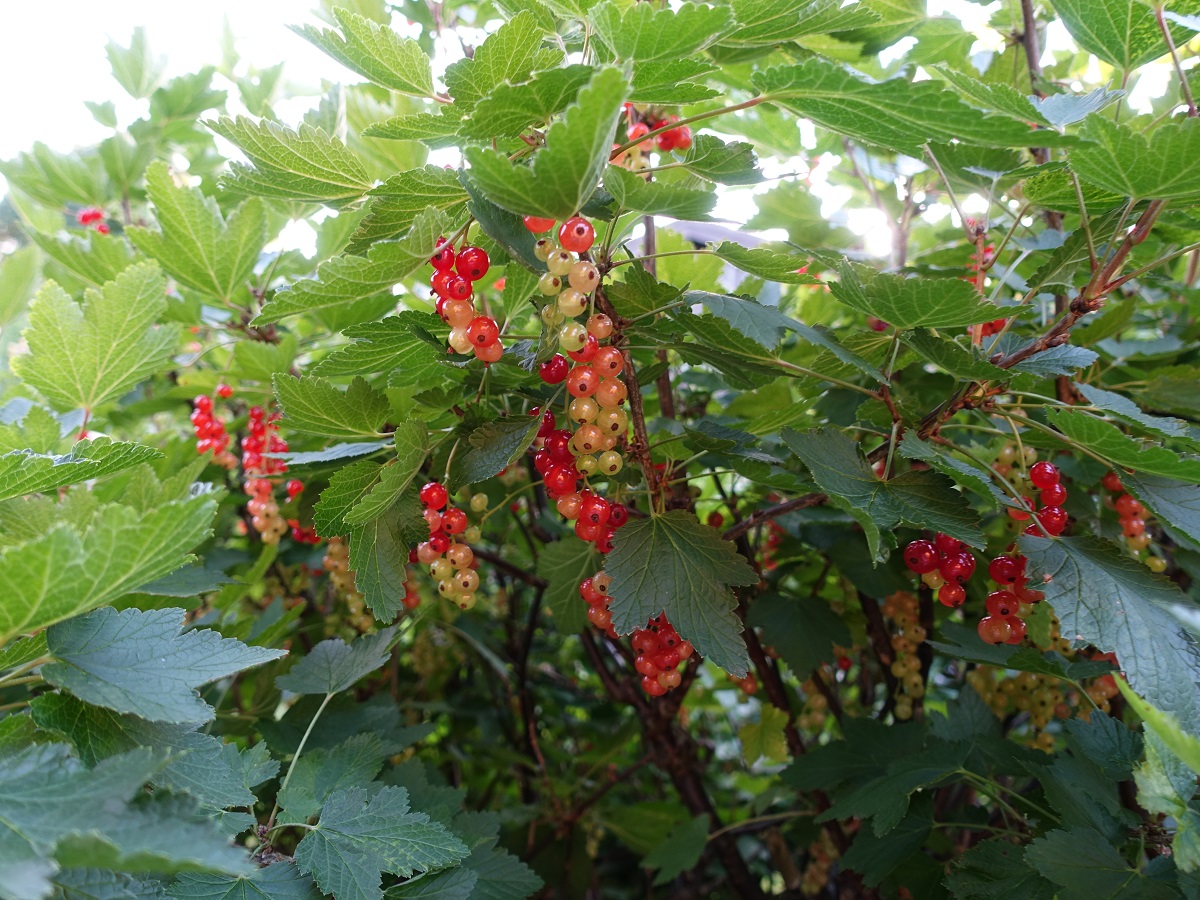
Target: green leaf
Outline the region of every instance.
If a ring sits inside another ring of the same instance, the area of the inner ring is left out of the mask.
[[[594,191],[612,148],[612,139],[629,83],[617,68],[598,68],[588,85],[580,90],[577,101],[569,107],[563,117],[548,128],[545,135],[546,146],[535,154],[529,166],[511,163],[505,155],[494,150],[475,147],[467,148],[465,155],[471,165],[471,178],[491,201],[517,215],[535,215],[565,219],[578,212]]]
[[[618,531],[604,568],[612,578],[610,608],[615,629],[624,635],[646,626],[649,620],[664,612],[683,639],[691,641],[700,654],[737,677],[744,677],[749,660],[741,634],[743,627],[734,610],[736,603],[730,585],[746,586],[758,583],[757,575],[730,542],[723,541],[715,530],[699,523],[692,514],[678,510],[630,522]]]
[[[753,765],[761,759],[777,764],[786,762],[790,756],[787,745],[784,730],[789,718],[787,713],[768,704],[761,704],[758,721],[745,724],[738,731],[738,738],[742,746],[742,757],[748,765]]]
[[[1053,5],[1063,24],[1081,48],[1122,71],[1127,72],[1166,54],[1168,50],[1151,7],[1134,0],[1053,0]],[[1176,44],[1187,41],[1191,36],[1185,29],[1175,26],[1171,28]]]
[[[868,315],[877,317],[891,325],[906,330],[919,327],[945,328],[975,324],[1004,317],[1004,309],[981,300],[973,285],[956,278],[908,277],[896,274],[870,274],[865,282],[860,275],[862,271],[844,261],[840,268],[841,280],[830,284],[830,289],[836,299]]]
[[[464,864],[455,868],[420,877],[389,888],[384,895],[391,900],[408,900],[408,898],[431,898],[431,900],[470,900],[479,878],[477,873]]]
[[[67,271],[56,273],[70,290],[81,290],[84,286],[99,287],[115,278],[129,266],[136,256],[128,242],[121,237],[92,232],[85,236],[66,234],[53,237],[33,230],[29,236],[47,256]],[[71,276],[82,283],[73,285]]]
[[[283,408],[284,418],[288,428],[298,432],[339,438],[377,438],[391,411],[390,403],[385,395],[371,387],[364,378],[355,377],[344,393],[324,379],[314,376],[297,378],[287,375],[274,377],[275,394]]]
[[[894,527],[901,522],[947,533],[975,547],[984,548],[985,542],[976,517],[964,498],[953,490],[953,482],[941,474],[929,471],[911,471],[886,481],[879,478],[863,458],[855,441],[840,431],[829,429],[799,432],[789,428],[780,433],[783,439],[809,469],[814,479],[835,505],[847,512],[862,525],[872,554],[877,560],[884,557],[882,551],[895,546]]]
[[[1123,679],[1117,677],[1116,682],[1118,688],[1148,729],[1154,732],[1179,760],[1185,764],[1194,772],[1200,770],[1200,738],[1183,730],[1174,716],[1161,710],[1146,702],[1133,691]]]
[[[540,424],[540,418],[536,416],[519,415],[499,419],[480,426],[473,431],[468,438],[470,449],[463,457],[462,465],[454,471],[448,488],[457,490],[464,486],[487,480],[522,457],[535,438]]]
[[[169,889],[174,900],[319,900],[321,895],[310,877],[302,874],[293,862],[279,861],[262,868],[257,868],[248,876],[233,877],[203,873],[181,873]]]
[[[992,476],[988,471],[950,455],[949,451],[935,446],[919,439],[913,432],[909,431],[904,436],[899,447],[901,454],[908,459],[921,460],[961,484],[965,484],[981,496],[993,498],[999,505],[1006,506],[1010,500],[996,485]]]
[[[532,13],[525,11],[516,15],[483,41],[476,49],[471,58],[459,60],[446,68],[445,81],[449,93],[454,99],[455,108],[466,111],[493,92],[499,85],[527,81],[534,71],[552,68],[558,65],[562,56],[559,50],[541,49],[546,36]]]
[[[770,636],[769,641],[798,679],[806,680],[819,665],[834,661],[833,645],[848,645],[852,642],[849,631],[842,618],[832,611],[825,601],[814,598],[789,598],[776,594],[766,594],[755,599],[746,618],[747,625],[762,629],[763,634]]]
[[[318,826],[307,833],[296,848],[295,858],[300,871],[314,875],[321,890],[342,900],[378,900],[382,895],[380,880],[383,872],[411,877],[414,871],[428,871],[453,865],[468,855],[468,849],[440,823],[430,822],[427,815],[409,812],[407,792],[403,788],[383,787],[372,798],[361,788],[335,792],[324,805]]]
[[[1071,150],[1069,163],[1080,179],[1102,189],[1135,199],[1197,201],[1200,197],[1200,174],[1189,163],[1200,151],[1200,123],[1192,118],[1162,124],[1148,134],[1127,124],[1116,124],[1103,117],[1093,116],[1084,123],[1079,133],[1089,141]]]
[[[1124,96],[1124,90],[1109,90],[1105,87],[1099,87],[1085,94],[1076,95],[1068,93],[1052,94],[1044,98],[1031,97],[1031,102],[1037,107],[1038,111],[1056,127],[1060,129],[1082,121]]]
[[[314,508],[314,524],[319,534],[324,537],[345,536],[350,529],[345,517],[370,494],[373,488],[379,483],[382,473],[382,466],[374,462],[362,460],[340,468],[330,478],[329,484],[322,492],[320,498]]]
[[[764,179],[762,173],[757,167],[757,159],[753,145],[738,141],[725,142],[711,135],[699,134],[694,137],[692,145],[686,152],[683,164],[689,171],[710,181],[730,185],[742,185],[758,183]]]
[[[140,444],[113,441],[108,438],[78,441],[67,455],[40,454],[27,451],[14,451],[0,457],[0,500],[37,492],[41,492],[106,476],[162,457],[162,452]]]
[[[257,122],[241,115],[234,120],[224,116],[207,126],[235,145],[248,157],[252,164],[232,163],[232,172],[227,178],[230,187],[238,192],[282,200],[314,201],[336,206],[358,200],[373,187],[373,182],[362,161],[341,141],[318,128],[302,123],[297,132],[266,119]]]
[[[733,7],[737,25],[722,43],[737,47],[760,47],[789,42],[805,36],[820,34],[873,24],[880,21],[880,16],[863,3],[844,8],[838,0],[735,0]]]
[[[1121,484],[1160,519],[1200,543],[1200,485],[1156,476],[1121,473]]]
[[[531,80],[517,84],[501,84],[479,101],[461,132],[468,137],[485,141],[516,137],[532,126],[542,126],[574,102],[581,88],[589,82],[593,72],[592,66],[577,64],[536,73]]]
[[[304,656],[285,674],[275,679],[278,689],[300,694],[333,694],[350,688],[363,677],[381,667],[388,660],[395,628],[389,628],[379,632],[358,637],[349,645],[338,637],[322,641]]]
[[[80,898],[93,898],[97,900],[162,900],[167,896],[161,884],[151,879],[138,879],[126,874],[102,869],[77,868],[58,871],[53,878],[53,885],[62,892],[62,896],[76,900]]]
[[[332,258],[319,266],[316,278],[298,281],[289,290],[278,292],[265,306],[255,321],[259,324],[270,323],[294,315],[344,307],[364,298],[386,291],[427,263],[437,246],[437,241],[449,231],[449,222],[442,210],[428,208],[414,218],[412,227],[402,239],[374,243],[366,257],[343,255]]]
[[[1057,896],[1063,900],[1081,900],[1098,897],[1155,900],[1167,900],[1178,896],[1177,892],[1165,883],[1151,879],[1128,865],[1120,853],[1100,832],[1088,827],[1075,827],[1068,830],[1056,829],[1031,842],[1025,852],[1026,862],[1046,878],[1060,886]]]
[[[677,826],[652,850],[642,860],[642,867],[657,870],[653,885],[668,884],[682,873],[690,870],[697,865],[706,846],[710,823],[709,815],[699,815],[683,822]]]
[[[580,540],[571,534],[546,547],[538,557],[536,573],[548,583],[543,596],[551,612],[557,630],[564,634],[575,634],[587,627],[586,604],[580,596],[578,588],[583,579],[592,576],[601,568],[600,559],[592,544]]]
[[[380,514],[362,523],[352,526],[349,539],[350,567],[355,573],[355,586],[364,596],[365,602],[380,621],[393,621],[403,606],[402,601],[405,594],[406,566],[410,547],[429,536],[415,491],[407,490]],[[386,491],[391,484],[385,474],[381,487]]]
[[[732,24],[733,16],[728,8],[699,5],[685,5],[676,10],[670,8],[656,9],[648,5],[636,4],[623,10],[610,0],[592,8],[589,17],[597,36],[614,53],[617,60],[644,60],[688,58],[717,42]]]
[[[60,733],[72,741],[85,764],[92,765],[104,758],[143,747],[171,755],[167,765],[151,779],[157,786],[190,794],[203,804],[215,809],[252,805],[256,802],[236,747],[209,735],[196,732],[193,727],[151,722],[132,715],[120,715],[82,702],[67,694],[49,693],[36,698],[31,704],[34,721],[43,729]],[[256,776],[255,784],[273,776],[279,765],[270,761],[270,766]]]
[[[332,7],[331,13],[341,28],[342,34],[310,25],[292,26],[292,30],[350,69],[377,84],[403,94],[421,98],[431,98],[435,96],[430,59],[415,40],[401,37],[385,25],[378,24],[345,8]]]
[[[126,232],[136,247],[159,262],[165,271],[182,284],[231,304],[237,292],[244,293],[245,283],[252,273],[267,237],[266,209],[256,197],[246,201],[224,219],[215,201],[194,188],[177,187],[166,163],[156,161],[146,171],[146,186],[160,230],[132,226]]]
[[[19,634],[35,631],[119,598],[181,567],[191,559],[187,551],[209,536],[217,505],[212,497],[201,495],[185,501],[169,502],[147,512],[116,504],[99,508],[82,534],[61,523],[23,544],[9,547],[0,555],[0,645]]]
[[[811,254],[797,253],[788,248],[775,249],[770,245],[749,249],[731,242],[724,242],[713,249],[717,256],[745,272],[772,281],[788,284],[821,284],[820,280],[803,271],[813,260]]]
[[[146,38],[145,29],[141,26],[134,28],[129,47],[124,47],[110,40],[106,46],[106,53],[110,63],[113,76],[132,98],[141,99],[149,97],[160,81],[165,70],[167,60],[165,56],[156,58],[152,55]]]
[[[978,380],[996,380],[1006,378],[1005,371],[991,363],[979,348],[965,345],[949,335],[936,334],[923,328],[902,334],[902,340],[925,359],[947,372],[961,379]]]
[[[631,102],[662,104],[694,103],[717,96],[719,92],[694,81],[716,71],[716,67],[707,61],[699,59],[676,59],[648,61],[634,64],[630,97]]]
[[[1090,350],[1069,344],[1063,344],[1039,352],[1011,366],[1007,371],[1050,377],[1061,375],[1074,375],[1078,370],[1092,365],[1098,358],[1098,354]]]
[[[1081,410],[1069,409],[1047,410],[1047,417],[1051,424],[1072,440],[1111,461],[1114,465],[1144,473],[1196,483],[1200,481],[1200,458],[1178,454],[1155,443],[1139,441],[1125,434],[1116,426]]]
[[[430,165],[396,174],[370,192],[372,197],[366,214],[360,222],[351,239],[352,250],[363,250],[376,241],[393,239],[408,231],[418,214],[431,207],[442,211],[449,219],[456,220],[461,217],[467,196],[454,170]]]
[[[1056,888],[1025,861],[1024,847],[1014,844],[1006,838],[992,838],[976,845],[954,862],[946,884],[956,898],[967,900],[1006,900],[1013,897],[1020,897],[1024,900],[1054,900]]]
[[[320,376],[337,377],[390,371],[393,386],[431,386],[442,383],[450,370],[440,362],[445,355],[426,341],[418,332],[440,321],[435,316],[413,311],[406,311],[397,316],[390,316],[378,322],[365,323],[347,328],[343,334],[356,342],[337,349],[319,363],[313,371]]]
[[[1157,732],[1148,732],[1145,743],[1145,759],[1134,774],[1139,804],[1152,814],[1162,814],[1174,820],[1174,833],[1172,843],[1172,858],[1178,871],[1195,873],[1200,866],[1200,814],[1190,806],[1196,790],[1196,773],[1183,762]]]
[[[39,278],[40,270],[40,261],[37,247],[26,246],[6,255],[0,261],[0,327],[6,326],[25,310],[27,302]]]
[[[609,165],[604,172],[604,187],[614,198],[622,210],[653,215],[663,215],[682,220],[706,220],[717,200],[716,193],[653,181],[647,181],[637,174],[621,167]]]
[[[786,332],[799,324],[781,312],[777,307],[765,306],[754,300],[700,291],[689,291],[684,294],[684,300],[691,305],[703,303],[712,314],[725,320],[740,333],[769,349],[776,348]]]
[[[841,857],[840,864],[862,874],[864,883],[875,888],[903,862],[919,852],[930,833],[933,821],[933,807],[932,796],[918,798],[912,805],[910,813],[893,829],[883,836],[879,836],[873,828],[860,828],[849,850]]]
[[[80,307],[55,283],[47,281],[30,307],[29,328],[23,333],[31,353],[12,360],[13,369],[28,384],[39,391],[57,410],[96,409],[101,403],[117,398],[142,380],[165,366],[178,341],[178,328],[155,324],[165,307],[165,282],[156,263],[141,263],[129,267],[100,290],[89,289]]]
[[[1003,82],[983,82],[950,67],[949,66],[931,66],[932,71],[944,79],[961,94],[981,109],[1001,114],[1021,122],[1046,126],[1052,124],[1035,107],[1032,101],[1012,86]]]
[[[280,792],[279,799],[282,817],[286,820],[302,822],[318,814],[325,802],[333,792],[358,787],[365,787],[374,780],[382,767],[386,754],[379,736],[370,732],[351,737],[332,749],[313,749],[296,758],[291,770],[286,788]]]
[[[382,515],[396,503],[413,482],[425,460],[428,452],[428,426],[417,420],[409,420],[398,427],[394,435],[397,452],[397,458],[381,470],[379,481],[343,518],[348,524],[357,525],[365,523]]]
[[[463,120],[452,111],[448,110],[446,114],[416,113],[390,117],[386,121],[373,123],[363,130],[362,136],[401,141],[419,141],[431,148],[442,148],[457,145],[459,133],[463,126]]]
[[[1149,415],[1143,412],[1137,404],[1122,395],[1087,384],[1077,383],[1073,386],[1087,399],[1090,404],[1115,415],[1127,422],[1133,423],[1158,434],[1163,437],[1191,440],[1191,434],[1188,424],[1180,419]]]
[[[871,81],[847,68],[816,57],[798,65],[761,70],[750,77],[753,85],[770,99],[799,116],[808,118],[824,128],[867,144],[921,158],[925,143],[954,141],[989,147],[1027,147],[1035,138],[1040,145],[1058,146],[1067,141],[1053,132],[1037,131],[1010,119],[991,116],[966,104],[936,81],[915,82],[903,77],[880,82]]]
[[[51,627],[47,636],[49,651],[56,661],[43,667],[41,673],[48,682],[68,690],[84,702],[158,722],[199,723],[215,718],[215,711],[198,697],[197,686],[284,656],[286,651],[247,646],[205,628],[183,632],[184,609],[143,610],[105,608]],[[146,690],[146,684],[154,684],[154,691]]]
[[[1092,644],[1104,652],[1114,652],[1131,686],[1156,707],[1176,716],[1187,730],[1200,731],[1200,666],[1195,658],[1191,641],[1171,611],[1191,608],[1177,585],[1149,572],[1142,564],[1116,551],[1113,545],[1090,536],[1050,539],[1023,536],[1019,542],[1032,570],[1052,579],[1039,586],[1061,621],[1061,633],[1077,645]]]
[[[529,233],[523,222],[523,217],[496,205],[487,198],[479,187],[470,178],[470,173],[461,170],[460,179],[469,196],[468,210],[484,233],[502,247],[509,256],[528,270],[539,275],[545,271],[545,266],[535,255]]]

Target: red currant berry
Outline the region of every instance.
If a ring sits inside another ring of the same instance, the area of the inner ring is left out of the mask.
[[[1123,486],[1118,475],[1114,472],[1108,472],[1103,476],[1102,481],[1103,486],[1111,492],[1116,493],[1123,491]]]
[[[449,534],[459,534],[466,530],[468,526],[468,521],[466,513],[461,509],[450,507],[442,515],[442,527]]]
[[[494,320],[487,316],[476,316],[469,324],[467,330],[467,336],[472,345],[476,347],[487,347],[499,341],[499,330]]]
[[[1005,643],[1012,645],[1020,644],[1024,641],[1026,634],[1026,626],[1024,621],[1016,615],[1010,615],[1003,620],[1008,623],[1010,630],[1010,634]]]
[[[455,267],[459,275],[471,281],[477,281],[485,276],[490,267],[490,260],[487,253],[482,248],[468,246],[460,249],[455,262]]]
[[[558,231],[559,243],[565,250],[576,253],[583,253],[590,249],[594,241],[595,234],[593,226],[585,219],[579,216],[575,216],[564,222]]]
[[[987,616],[980,620],[978,627],[979,636],[985,642],[991,644],[999,644],[1007,642],[1013,632],[1010,619],[992,616]]]
[[[642,679],[642,689],[649,695],[653,697],[659,697],[664,695],[668,690],[656,677],[644,676]]]
[[[432,550],[439,555],[445,553],[449,548],[451,544],[450,538],[446,534],[440,533],[431,535],[428,543]]]
[[[1031,497],[1021,497],[1022,508],[1011,506],[1007,508],[1007,513],[1009,517],[1015,521],[1028,521],[1031,517],[1029,510],[1034,507],[1034,503]]]
[[[445,487],[439,483],[435,482],[431,482],[424,485],[419,492],[419,498],[421,502],[425,507],[430,509],[439,510],[445,507],[448,501],[448,493]]]
[[[579,518],[590,522],[596,525],[604,525],[608,523],[611,510],[610,504],[604,499],[593,494],[584,498],[581,506]]]
[[[1129,494],[1123,494],[1116,499],[1115,506],[1117,512],[1120,517],[1125,518],[1140,517],[1144,512],[1144,508],[1142,504]]]
[[[689,126],[684,125],[674,129],[675,134],[674,141],[674,149],[684,151],[688,150],[692,146],[693,140],[692,132]]]
[[[1058,484],[1061,476],[1057,466],[1047,461],[1042,461],[1034,464],[1029,471],[1029,480],[1036,488],[1043,489]]]
[[[603,554],[607,554],[613,551],[613,540],[615,536],[615,530],[611,527],[602,527],[599,534],[595,540],[596,550]]]
[[[594,542],[600,537],[602,530],[602,526],[589,522],[581,517],[576,520],[574,528],[576,536],[586,542]]]
[[[609,512],[608,525],[613,529],[619,528],[629,521],[629,513],[627,507],[619,503],[612,503]]]
[[[523,220],[526,228],[532,233],[537,234],[541,234],[550,230],[555,225],[555,220],[551,218],[547,218],[532,216],[525,216]]]
[[[555,416],[552,410],[548,409],[542,414],[542,420],[538,430],[537,437],[546,438],[556,430],[556,421]]]
[[[430,280],[430,284],[431,288],[438,297],[443,300],[450,300],[449,289],[449,285],[451,281],[457,277],[452,270],[439,270],[434,273]]]
[[[573,397],[588,397],[595,393],[599,380],[589,366],[580,365],[571,370],[567,378],[567,390]]]
[[[194,398],[193,403],[195,410],[205,413],[211,413],[213,406],[211,397],[204,395],[200,395]]]
[[[904,558],[906,566],[916,574],[925,574],[933,571],[938,568],[939,559],[937,550],[932,542],[925,540],[916,540],[909,543],[905,549]]]
[[[552,358],[540,364],[539,369],[539,376],[544,383],[552,385],[559,384],[567,378],[571,367],[565,357],[560,354],[555,354]]]
[[[445,271],[449,270],[454,266],[455,258],[455,253],[452,245],[448,242],[442,242],[430,261],[432,266],[439,271]]]
[[[970,553],[960,552],[944,557],[939,567],[939,573],[948,582],[962,584],[969,580],[974,571],[976,564],[974,557]]]
[[[540,475],[544,475],[554,464],[553,460],[549,452],[542,448],[534,453],[533,464],[536,472]]]
[[[1021,575],[1022,567],[1016,559],[1006,556],[1000,556],[990,561],[988,569],[990,578],[998,584],[1007,585],[1014,584]]]
[[[556,495],[572,493],[576,488],[578,481],[576,473],[573,468],[556,464],[544,474],[544,482],[548,491]]]
[[[724,516],[718,511],[714,511],[709,513],[706,520],[706,524],[710,527],[718,529],[722,527],[724,523]]]
[[[938,591],[938,599],[941,604],[950,608],[955,608],[961,605],[965,600],[966,596],[965,589],[959,584],[948,582],[940,587]]]
[[[1043,505],[1048,506],[1061,506],[1067,499],[1068,493],[1065,487],[1060,483],[1041,489],[1040,494],[1040,499]]]
[[[1068,523],[1068,514],[1061,507],[1049,506],[1044,508],[1037,513],[1037,520],[1050,535],[1055,536],[1062,534]]]
[[[1134,517],[1122,520],[1122,530],[1125,536],[1130,537],[1137,537],[1145,532],[1146,525],[1143,519]]]
[[[1015,614],[1020,602],[1011,591],[993,591],[986,599],[986,608],[989,616],[1004,617],[1010,616]]]
[[[562,465],[573,464],[574,456],[570,448],[572,432],[564,430],[556,430],[545,439],[544,447],[549,453],[555,464]]]
[[[935,533],[934,543],[938,552],[945,555],[964,552],[968,549],[966,544],[944,533]]]
[[[302,493],[304,489],[304,485],[302,481],[298,479],[290,479],[286,485],[286,491],[289,498],[293,498]]]
[[[446,294],[449,299],[460,300],[467,300],[473,293],[470,281],[460,276],[455,276],[448,281],[446,289]]]
[[[628,141],[639,141],[647,135],[651,129],[649,125],[645,123],[639,122],[628,127],[626,131]]]
[[[234,390],[230,385],[221,382],[216,388],[216,392],[217,396],[223,399],[228,399],[233,396]]]
[[[598,342],[594,335],[588,334],[583,347],[577,351],[568,351],[568,356],[577,363],[590,363],[596,356],[599,350]]]

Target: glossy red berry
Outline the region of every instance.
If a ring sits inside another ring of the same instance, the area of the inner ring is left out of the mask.
[[[1103,476],[1102,481],[1103,486],[1111,492],[1117,493],[1123,491],[1123,486],[1119,477],[1115,472],[1108,472]]]
[[[219,383],[216,389],[217,396],[223,399],[228,399],[233,396],[234,390],[230,385],[223,383]]]
[[[969,580],[974,571],[976,564],[974,557],[969,553],[961,552],[951,554],[943,558],[939,566],[939,572],[947,582],[962,584]]]
[[[988,569],[990,578],[998,584],[1007,585],[1014,584],[1021,575],[1022,568],[1018,561],[1012,557],[1006,556],[1001,556],[990,561]]]
[[[941,604],[947,607],[954,608],[959,606],[964,602],[966,597],[965,590],[959,583],[948,582],[939,588],[938,593],[938,599]]]
[[[445,487],[437,482],[431,482],[424,485],[419,492],[419,499],[424,506],[429,509],[439,510],[446,506],[448,499],[448,493]]]
[[[579,480],[574,469],[556,464],[544,474],[544,482],[548,491],[556,495],[566,494],[574,491]]]
[[[1142,504],[1132,496],[1128,494],[1122,494],[1115,502],[1115,507],[1118,514],[1123,518],[1140,517],[1144,512],[1144,508]]]
[[[487,316],[476,316],[467,327],[467,336],[472,345],[478,347],[490,346],[499,340],[499,330],[494,320]]]
[[[1015,615],[1010,615],[1004,619],[1008,624],[1010,629],[1010,633],[1005,643],[1012,645],[1019,644],[1023,642],[1026,635],[1026,624],[1022,619]]]
[[[455,261],[455,267],[459,275],[471,281],[477,281],[485,276],[490,267],[490,260],[487,253],[481,247],[467,246],[460,250]]]
[[[1034,464],[1029,471],[1029,480],[1035,487],[1042,489],[1059,484],[1061,476],[1057,466],[1047,461],[1041,461]]]
[[[937,533],[934,539],[934,543],[938,552],[944,555],[965,552],[967,549],[967,545],[961,541],[943,533]]]
[[[978,634],[984,642],[992,644],[1006,643],[1012,634],[1012,627],[1009,619],[995,616],[986,616],[979,621],[978,628]]]
[[[473,290],[469,281],[461,276],[454,276],[447,282],[446,291],[447,298],[457,300],[465,300],[472,296]]]
[[[1068,493],[1065,487],[1060,483],[1056,483],[1040,490],[1040,499],[1043,505],[1050,506],[1061,506],[1067,499]]]
[[[445,534],[442,533],[432,534],[428,542],[429,546],[439,555],[446,552],[449,548],[451,544],[450,538]]]
[[[567,378],[567,390],[573,397],[588,397],[595,393],[599,380],[590,367],[580,365],[571,370]]]
[[[298,479],[290,479],[286,485],[286,491],[289,498],[294,498],[304,491],[304,485],[302,481]]]
[[[549,452],[544,449],[540,449],[534,455],[533,462],[535,471],[540,475],[543,475],[555,464]]]
[[[564,222],[558,231],[559,243],[565,250],[576,253],[583,253],[590,249],[594,242],[595,234],[593,226],[585,219],[579,216],[575,216]]]
[[[103,221],[105,214],[103,210],[97,207],[86,207],[79,210],[76,214],[76,219],[77,223],[83,226],[89,226],[94,225]]]
[[[545,438],[550,436],[556,429],[556,419],[552,410],[546,409],[542,414],[542,418],[537,435],[538,437]]]
[[[211,397],[204,395],[199,395],[193,399],[193,405],[195,409],[203,413],[211,413],[213,406]]]
[[[451,269],[454,265],[456,256],[453,247],[449,242],[439,244],[439,248],[431,258],[430,262],[433,267],[440,271],[446,271]]]
[[[449,289],[449,285],[452,280],[458,277],[454,274],[452,270],[439,270],[434,272],[430,280],[430,284],[431,288],[437,296],[443,300],[450,300]]]
[[[540,364],[539,369],[539,376],[544,383],[552,385],[558,384],[566,379],[570,371],[570,365],[565,357],[560,354],[556,354],[550,359]]]
[[[547,218],[532,216],[525,216],[523,220],[526,228],[532,233],[537,234],[541,234],[550,230],[555,225],[555,220],[551,218]]]
[[[577,351],[568,351],[568,356],[577,363],[589,363],[596,357],[599,350],[598,341],[594,335],[588,334],[585,340],[584,346]]]
[[[1004,617],[1015,615],[1020,602],[1011,591],[994,591],[987,596],[986,603],[986,608],[989,616]]]
[[[915,540],[908,544],[904,552],[904,560],[907,567],[916,574],[925,574],[931,572],[938,568],[939,560],[937,549],[932,542],[925,540]]]
[[[609,521],[611,506],[606,500],[593,494],[585,498],[581,505],[579,519],[584,520],[596,525],[606,525]]]
[[[1146,527],[1144,519],[1133,517],[1122,520],[1122,530],[1125,536],[1130,537],[1136,537],[1144,533]]]
[[[1062,534],[1068,523],[1068,514],[1060,507],[1050,506],[1042,509],[1037,514],[1038,521],[1049,535],[1056,536]]]

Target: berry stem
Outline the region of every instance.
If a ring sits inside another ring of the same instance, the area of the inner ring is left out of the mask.
[[[266,826],[268,832],[272,830],[279,807],[278,797],[286,793],[287,787],[294,772],[298,761],[311,735],[316,723],[336,693],[332,692],[326,694],[309,723],[288,766],[288,770],[281,785],[279,792]]]

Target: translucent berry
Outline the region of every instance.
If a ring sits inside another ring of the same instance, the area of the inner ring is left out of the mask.
[[[217,396],[223,399],[228,399],[233,396],[234,390],[229,384],[221,383],[216,386],[216,392]]]
[[[947,582],[938,589],[938,599],[941,604],[947,607],[954,608],[959,606],[964,602],[966,597],[965,590],[960,583]]]
[[[595,234],[593,226],[584,218],[576,216],[564,222],[560,228],[558,235],[560,245],[566,250],[577,253],[582,253],[588,251],[594,242]]]
[[[539,376],[544,383],[552,385],[559,384],[567,378],[570,370],[570,366],[566,358],[559,354],[557,354],[550,359],[540,364],[539,369]]]
[[[1009,619],[995,616],[986,616],[979,621],[978,628],[978,634],[984,642],[992,644],[1001,644],[1007,642],[1012,634],[1012,627]]]
[[[438,251],[433,256],[430,261],[433,267],[440,271],[448,271],[454,266],[455,258],[455,253],[452,246],[447,242],[440,244]]]
[[[550,218],[545,218],[533,216],[525,216],[523,220],[526,228],[532,233],[537,234],[541,234],[550,230],[555,225],[555,220]]]
[[[467,336],[473,346],[478,347],[485,347],[497,342],[499,338],[499,330],[495,321],[490,316],[476,316],[467,327]]]
[[[589,317],[586,324],[586,328],[589,334],[594,335],[599,341],[607,338],[612,334],[613,328],[613,323],[610,317],[602,313],[596,313]]]
[[[419,493],[419,498],[422,504],[427,508],[437,510],[443,509],[448,501],[448,493],[445,487],[437,482],[430,482],[423,486]]]
[[[460,276],[471,281],[477,281],[484,277],[490,267],[490,260],[487,253],[481,247],[467,246],[460,250],[455,262],[455,267]]]
[[[939,559],[937,550],[932,542],[925,540],[915,540],[908,544],[904,552],[904,560],[907,567],[916,574],[923,574],[934,571],[938,568]]]
[[[1043,489],[1058,484],[1061,476],[1057,466],[1049,462],[1043,461],[1034,464],[1029,471],[1029,480],[1036,488]]]

